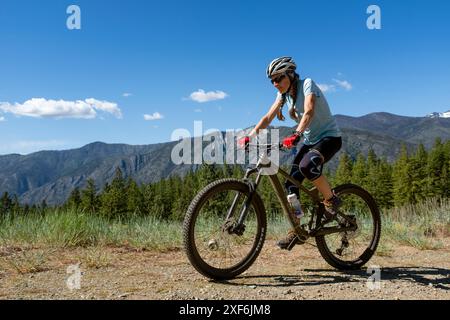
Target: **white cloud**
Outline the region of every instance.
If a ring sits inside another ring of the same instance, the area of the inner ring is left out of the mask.
[[[322,91],[323,92],[334,92],[336,91],[336,87],[335,85],[323,84],[318,84],[318,86]]]
[[[4,143],[0,143],[0,154],[9,154],[14,153],[23,154],[27,154],[43,150],[57,150],[66,149],[70,147],[75,147],[70,145],[67,141],[57,140],[25,140],[23,141],[17,141]]]
[[[318,84],[319,88],[324,92],[335,92],[339,90],[337,89],[343,89],[347,91],[349,91],[353,89],[352,84],[345,80],[343,80],[333,79],[333,81],[337,84]]]
[[[17,103],[13,104],[6,102],[0,102],[0,110],[7,113],[11,113],[17,116],[25,116],[39,118],[53,118],[57,119],[66,118],[91,119],[96,118],[98,110],[113,114],[117,118],[122,118],[122,114],[116,103],[106,101],[102,101],[91,98],[83,100],[70,101],[60,100],[49,100],[42,98],[33,98],[26,101],[22,104]]]
[[[105,112],[113,114],[116,118],[122,118],[122,114],[121,111],[116,103],[105,101],[100,101],[93,98],[88,99],[84,100],[89,104],[95,109],[101,110]]]
[[[163,119],[165,117],[158,112],[154,112],[156,113],[153,113],[153,115],[144,114],[144,119],[148,121],[157,120]]]
[[[122,96],[125,97],[129,97],[134,95],[131,93],[123,93]]]
[[[216,100],[220,100],[225,99],[229,95],[222,91],[214,91],[206,92],[202,89],[199,89],[199,90],[190,94],[190,99],[197,102],[202,103]]]
[[[339,86],[343,88],[347,91],[348,91],[352,90],[352,86],[349,82],[345,80],[341,80],[333,79],[333,81],[335,81]]]
[[[1,116],[0,117],[0,122],[5,121],[5,118]]]

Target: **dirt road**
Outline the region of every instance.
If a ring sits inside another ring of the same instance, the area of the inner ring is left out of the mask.
[[[255,263],[245,274],[231,281],[219,283],[210,281],[199,274],[193,269],[182,251],[160,252],[137,251],[124,248],[78,249],[34,249],[26,251],[16,248],[0,248],[0,299],[215,299],[288,299],[450,299],[450,239],[445,239],[443,250],[418,250],[411,247],[394,247],[389,256],[375,256],[366,267],[376,265],[381,267],[380,286],[373,284],[370,289],[367,284],[369,275],[366,270],[351,272],[339,272],[328,266],[314,247],[308,245],[298,246],[291,252],[281,251],[275,248],[273,240],[268,240],[260,256]],[[79,263],[81,272],[80,289],[69,290],[67,283],[73,280],[74,270],[67,267]],[[22,268],[23,273],[17,272]]]

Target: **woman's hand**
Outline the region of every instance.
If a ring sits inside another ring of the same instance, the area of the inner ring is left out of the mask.
[[[288,137],[284,138],[282,143],[283,147],[287,149],[291,149],[297,145],[301,138],[301,133],[297,132],[294,133],[294,134]]]
[[[250,137],[248,136],[246,136],[238,140],[238,147],[242,149],[246,149],[248,146],[250,142]]]

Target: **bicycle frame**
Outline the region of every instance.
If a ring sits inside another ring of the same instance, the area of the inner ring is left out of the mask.
[[[250,184],[250,194],[241,212],[237,223],[232,231],[237,234],[242,234],[245,228],[244,224],[252,199],[262,178],[264,168],[270,167],[274,172],[273,174],[266,174],[268,177],[282,207],[283,211],[287,218],[292,228],[303,241],[308,238],[346,231],[354,231],[355,227],[323,227],[320,222],[324,211],[324,207],[319,196],[319,193],[316,187],[309,189],[304,186],[299,182],[278,166],[273,170],[274,166],[269,159],[267,153],[263,153],[260,157],[255,167],[247,169],[243,180]],[[313,224],[315,216],[314,211],[308,224],[309,231],[304,229],[298,224],[287,200],[286,193],[278,177],[278,173],[291,182],[301,190],[312,198],[318,209],[317,214],[316,225],[313,229]],[[230,219],[234,213],[235,207],[239,200],[239,193],[234,199],[232,205],[228,211],[226,221]],[[253,174],[257,174],[255,181],[249,180]],[[347,216],[341,215],[347,220]]]

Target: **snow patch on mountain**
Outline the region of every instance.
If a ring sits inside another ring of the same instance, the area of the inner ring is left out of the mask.
[[[436,112],[431,113],[427,115],[427,117],[434,118],[450,118],[450,109],[449,111],[443,112],[442,113]]]

